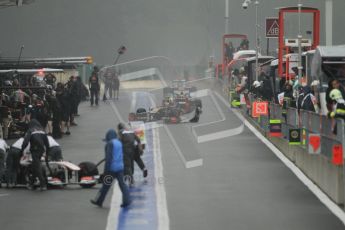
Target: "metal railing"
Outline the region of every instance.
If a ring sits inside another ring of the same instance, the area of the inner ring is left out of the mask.
[[[340,119],[332,119],[324,115],[321,115],[314,112],[301,110],[299,111],[295,108],[288,107],[286,112],[286,116],[283,115],[283,111],[281,105],[272,103],[270,103],[269,108],[269,114],[266,116],[261,116],[258,118],[251,118],[261,129],[263,132],[268,133],[269,131],[269,124],[270,119],[280,120],[282,123],[282,138],[289,139],[289,129],[301,129],[302,133],[301,148],[308,148],[308,138],[309,134],[319,134],[321,139],[321,154],[329,158],[333,157],[332,156],[332,150],[334,145],[338,144],[344,146],[345,142],[345,137],[344,120]],[[243,114],[250,117],[250,111],[248,112],[244,105],[242,108]],[[335,126],[337,130],[336,135],[334,132]]]

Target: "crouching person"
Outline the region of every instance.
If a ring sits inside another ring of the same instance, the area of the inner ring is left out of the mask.
[[[30,143],[30,150],[32,158],[32,162],[33,176],[32,180],[29,183],[29,189],[34,189],[34,181],[36,177],[39,179],[40,185],[40,190],[42,191],[47,190],[47,182],[45,176],[44,178],[41,162],[41,158],[44,152],[48,153],[49,156],[49,142],[46,134],[43,130],[43,128],[37,120],[33,119],[29,122],[28,127],[29,129],[25,135],[23,143],[21,150],[23,152]],[[48,160],[45,157],[47,166],[49,170]]]
[[[16,185],[17,181],[17,171],[19,170],[20,164],[20,159],[22,155],[22,151],[21,150],[24,139],[23,137],[22,137],[12,144],[8,152],[6,160],[7,172],[7,182],[10,188],[14,187]],[[25,152],[29,151],[30,145],[30,143],[24,151]]]
[[[105,143],[106,141],[105,150],[105,160],[104,175],[102,183],[102,187],[99,191],[95,199],[92,199],[90,202],[95,205],[102,207],[105,198],[115,178],[119,185],[120,189],[122,193],[122,202],[121,207],[126,207],[131,203],[130,198],[128,186],[124,182],[124,172],[123,153],[122,144],[117,138],[117,134],[115,130],[111,129],[106,133]]]
[[[63,160],[61,147],[60,146],[53,137],[48,135],[49,147],[49,151],[48,160],[51,161],[61,161]]]

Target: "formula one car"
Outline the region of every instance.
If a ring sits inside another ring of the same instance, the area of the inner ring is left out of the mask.
[[[181,119],[180,117],[181,113],[180,109],[174,107],[166,106],[162,106],[154,108],[153,108],[148,111],[150,112],[147,112],[145,108],[138,108],[136,112],[137,113],[130,113],[128,119],[130,122],[134,121],[138,121],[149,122],[162,120],[165,123],[178,123],[182,120]]]
[[[200,99],[193,98],[191,97],[191,93],[196,91],[196,87],[190,86],[189,86],[185,80],[174,80],[171,87],[167,87],[163,89],[163,93],[164,99],[162,104],[165,106],[170,105],[168,106],[173,106],[181,110],[182,114],[189,113],[193,111],[198,107],[202,107],[202,104]]]
[[[72,163],[67,161],[50,161],[47,166],[46,161],[42,160],[42,164],[43,174],[46,179],[47,186],[51,187],[54,186],[61,186],[63,187],[69,184],[77,184],[84,188],[90,188],[101,182],[100,181],[100,176],[97,167],[97,165],[91,162],[81,162],[78,166]],[[16,180],[14,183],[15,186],[28,186],[30,183],[36,187],[39,185],[37,178],[34,178],[33,173],[32,164],[32,160],[30,155],[24,155],[21,159],[19,169],[17,173]],[[9,178],[5,176],[5,181],[8,188],[9,184]],[[9,173],[4,173],[7,175]]]
[[[200,99],[187,97],[183,95],[177,95],[174,97],[167,97],[162,101],[163,106],[167,106],[174,107],[179,110],[183,114],[189,113],[193,111],[198,107],[202,108],[202,102]]]

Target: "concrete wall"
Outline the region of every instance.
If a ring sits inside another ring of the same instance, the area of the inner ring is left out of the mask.
[[[282,138],[272,137],[268,137],[261,127],[250,118],[247,120],[252,124],[264,135],[287,157],[310,179],[323,191],[335,202],[338,204],[344,204],[344,175],[342,166],[337,166],[333,165],[329,159],[323,155],[310,155],[305,148],[298,146],[293,146],[289,145],[288,141]],[[246,113],[241,113],[245,116],[246,116]]]
[[[297,167],[317,185],[318,185],[320,189],[324,191],[332,200],[338,204],[344,204],[344,192],[343,171],[343,167],[333,165],[328,158],[322,155],[310,155],[305,149],[298,146],[289,146],[288,141],[281,138],[271,137],[273,138],[268,138],[274,145],[292,161],[296,164]]]

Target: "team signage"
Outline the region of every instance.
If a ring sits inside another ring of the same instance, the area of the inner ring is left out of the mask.
[[[320,154],[321,152],[321,139],[320,134],[309,134],[308,141],[308,150],[309,154]]]
[[[266,38],[278,38],[279,34],[279,22],[278,18],[266,18]]]
[[[333,146],[332,153],[332,163],[335,165],[343,165],[343,149],[341,144],[337,144]]]
[[[282,135],[281,120],[277,119],[271,119],[269,124],[269,135],[272,137],[281,137]]]
[[[252,111],[252,117],[259,117],[261,115],[268,115],[268,102],[253,102]]]
[[[301,130],[299,129],[290,129],[289,132],[289,145],[300,145],[301,143]]]

